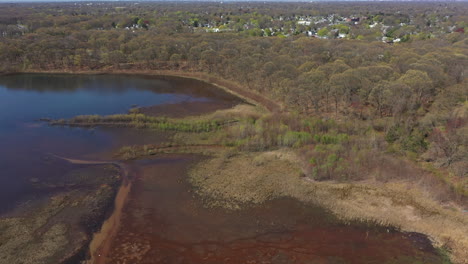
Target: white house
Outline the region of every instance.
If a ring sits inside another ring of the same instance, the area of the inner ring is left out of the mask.
[[[304,25],[308,26],[312,23],[310,21],[300,20],[297,22],[299,25]]]

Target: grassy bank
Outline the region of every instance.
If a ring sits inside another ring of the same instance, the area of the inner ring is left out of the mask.
[[[49,124],[54,125],[88,127],[102,126],[121,127],[127,127],[152,129],[156,129],[166,131],[197,132],[206,132],[219,129],[224,126],[230,125],[238,121],[235,120],[205,120],[207,121],[199,120],[193,120],[189,121],[183,120],[170,119],[162,117],[153,117],[138,113],[132,114],[119,114],[106,116],[92,115],[84,115],[75,117],[71,119],[49,120]]]

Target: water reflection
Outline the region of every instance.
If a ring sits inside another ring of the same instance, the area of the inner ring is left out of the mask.
[[[146,106],[170,104],[185,102],[228,101],[237,101],[233,96],[217,89],[213,89],[210,85],[199,81],[179,78],[161,78],[141,76],[115,75],[71,75],[49,74],[20,74],[0,77],[0,213],[10,210],[34,193],[34,188],[31,184],[31,178],[38,179],[45,175],[62,174],[67,170],[44,162],[43,157],[51,153],[74,157],[107,155],[120,146],[130,144],[158,143],[166,137],[153,131],[145,132],[129,129],[120,130],[104,129],[90,129],[50,127],[38,121],[39,118],[67,118],[84,114],[98,114],[103,115],[121,113],[126,113],[132,106]]]

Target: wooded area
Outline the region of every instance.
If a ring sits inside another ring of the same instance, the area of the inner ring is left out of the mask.
[[[390,166],[391,161],[378,155],[408,158],[441,177],[460,197],[467,194],[468,154],[468,108],[467,67],[468,41],[465,31],[468,25],[467,4],[454,2],[434,3],[203,3],[132,3],[128,2],[106,3],[77,3],[0,4],[0,72],[6,73],[36,71],[113,71],[166,70],[175,72],[201,72],[233,82],[283,104],[284,111],[255,123],[246,123],[236,136],[250,141],[242,143],[249,149],[263,149],[273,146],[302,146],[309,142],[317,145],[303,150],[305,157],[310,158],[311,173],[318,179],[362,179],[363,167]],[[314,121],[301,122],[304,116],[313,117]]]

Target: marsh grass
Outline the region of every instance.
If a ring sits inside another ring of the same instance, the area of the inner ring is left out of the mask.
[[[126,146],[122,147],[114,153],[114,157],[121,160],[131,160],[138,159],[154,155],[161,153],[193,153],[209,155],[218,151],[221,146],[217,145],[192,144],[190,145],[174,145],[168,142],[169,143],[165,143],[157,145],[150,144],[140,145]]]
[[[190,172],[190,181],[194,186],[197,194],[204,198],[208,206],[236,209],[251,205],[259,204],[278,197],[292,197],[304,202],[320,205],[329,210],[346,223],[361,223],[371,225],[376,224],[412,232],[418,232],[429,235],[436,246],[450,252],[452,259],[455,263],[463,263],[468,257],[468,240],[465,235],[468,231],[468,221],[461,211],[445,208],[431,197],[429,192],[425,192],[417,185],[395,180],[387,183],[370,180],[352,183],[339,183],[335,181],[317,182],[305,176],[300,168],[301,163],[295,153],[287,150],[272,151],[255,153],[243,152],[237,152],[233,155],[220,153],[207,161],[197,164]]]
[[[166,131],[197,132],[206,132],[216,130],[222,127],[233,124],[237,120],[183,120],[171,119],[163,117],[153,117],[138,113],[136,114],[119,114],[106,116],[92,115],[82,115],[66,120],[62,119],[58,120],[53,120],[49,122],[52,125],[75,126],[89,127],[100,126],[131,127],[143,129],[154,129]]]
[[[461,202],[467,200],[466,180],[454,178],[436,168],[428,166],[418,167],[418,159],[415,153],[405,150],[398,142],[389,143],[388,133],[379,132],[364,122],[337,122],[333,120],[310,117],[305,118],[292,113],[269,114],[254,106],[242,104],[231,109],[221,110],[210,114],[181,118],[152,117],[142,114],[135,110],[128,114],[101,116],[96,115],[78,116],[68,120],[53,120],[48,122],[54,125],[85,126],[119,126],[168,131],[175,132],[169,143],[177,146],[188,145],[220,145],[240,151],[261,152],[287,148],[298,150],[299,156],[303,163],[304,174],[314,180],[346,182],[359,181],[372,179],[383,182],[395,180],[408,180],[422,183],[423,187],[430,190],[438,200],[451,199]],[[122,159],[133,159],[161,152],[161,147],[152,147],[146,150],[134,146],[121,149],[116,156]],[[171,149],[167,148],[163,151],[200,151],[193,148],[184,149],[179,147]],[[400,159],[401,154],[407,159]]]
[[[439,199],[454,199],[461,202],[467,199],[466,180],[461,180],[430,166],[422,166],[422,169],[418,168],[418,158],[397,143],[388,143],[387,134],[379,132],[362,122],[337,122],[333,120],[310,117],[304,118],[292,113],[269,114],[254,106],[246,105],[239,105],[231,109],[222,110],[206,115],[182,118],[151,117],[134,111],[129,114],[104,116],[92,115],[80,116],[67,120],[48,120],[52,125],[86,126],[118,126],[169,131],[175,132],[170,143],[177,146],[188,145],[221,145],[241,151],[261,152],[287,148],[298,150],[304,165],[304,174],[312,179],[321,181],[328,180],[343,182],[358,181],[371,179],[383,182],[394,180],[408,180],[420,182]],[[136,147],[122,148],[117,156],[123,159],[133,159],[161,152],[160,148],[145,150]],[[164,151],[176,151],[167,147]],[[406,160],[398,157],[404,155]],[[180,147],[176,149],[182,151]]]

